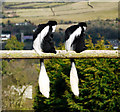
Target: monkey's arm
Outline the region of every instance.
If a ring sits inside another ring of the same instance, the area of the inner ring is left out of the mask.
[[[39,54],[41,54],[42,50],[41,45],[45,36],[46,36],[49,30],[49,26],[46,26],[37,36],[33,43],[33,47],[35,51]]]

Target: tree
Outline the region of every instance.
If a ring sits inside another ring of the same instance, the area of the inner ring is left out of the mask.
[[[5,27],[6,26],[2,21],[2,27]]]
[[[3,105],[2,105],[3,110],[15,110],[16,109],[16,110],[26,109],[26,110],[29,110],[30,109],[31,110],[32,109],[32,106],[31,105],[32,105],[32,100],[29,100],[29,106],[27,102],[28,101],[28,99],[24,99],[23,95],[24,96],[25,91],[29,87],[29,85],[32,85],[33,86],[33,91],[34,91],[34,86],[36,84],[36,81],[37,81],[37,74],[39,73],[37,72],[36,67],[35,65],[32,65],[33,62],[34,60],[9,60],[9,62],[7,60],[2,60],[2,81],[3,83],[2,83],[2,92],[3,94],[2,94],[2,103]],[[22,88],[23,88],[23,85],[25,87],[24,90]],[[16,91],[16,89],[20,91]],[[20,90],[21,88],[23,91]],[[14,86],[14,88],[12,88]],[[15,90],[14,88],[16,88]],[[35,63],[35,62],[34,62]],[[34,93],[34,92],[33,92]],[[27,105],[27,106],[26,106]]]
[[[8,25],[11,25],[11,21],[9,19],[7,22]]]
[[[24,47],[24,43],[18,41],[16,37],[15,36],[11,36],[11,38],[7,40],[7,44],[5,45],[5,49],[8,50],[22,50]]]

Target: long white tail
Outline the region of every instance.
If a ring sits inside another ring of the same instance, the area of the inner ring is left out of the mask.
[[[74,94],[74,95],[79,96],[79,86],[78,88],[79,81],[76,68],[75,66],[74,59],[71,59],[71,65],[70,78],[70,83],[72,91]]]
[[[44,61],[42,58],[40,61],[40,72],[38,81],[39,85],[40,92],[46,97],[49,98],[50,87],[50,83],[49,78],[46,71],[44,63]]]

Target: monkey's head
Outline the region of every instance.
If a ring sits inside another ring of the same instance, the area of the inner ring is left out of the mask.
[[[57,22],[55,21],[48,21],[48,23],[46,24],[53,26],[57,25]]]
[[[52,32],[55,32],[56,27],[57,23],[56,21],[48,21],[48,23],[47,24],[52,27]]]
[[[84,29],[84,32],[86,30],[87,26],[88,25],[84,22],[80,22],[78,25]]]

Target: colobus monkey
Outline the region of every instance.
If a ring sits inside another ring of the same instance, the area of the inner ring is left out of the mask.
[[[42,52],[49,53],[56,53],[56,51],[54,47],[53,36],[53,31],[54,33],[56,28],[57,22],[55,21],[48,21],[48,23],[46,24],[42,24],[38,25],[38,27],[33,34],[33,47],[36,52],[40,55]],[[44,60],[42,59],[40,59],[40,69],[39,80],[38,80],[40,91],[45,97],[49,98],[50,86],[50,85],[49,82],[50,84],[49,78],[46,71],[44,63]]]
[[[75,53],[79,53],[87,49],[87,47],[85,45],[85,31],[87,27],[87,24],[84,22],[80,22],[79,24],[71,26],[65,30],[65,47],[67,51],[72,51],[70,50],[77,52]],[[70,80],[71,88],[73,92],[76,96],[79,96],[79,91],[78,84],[79,82],[77,72],[75,65],[74,59],[71,59],[71,67],[70,76]]]

